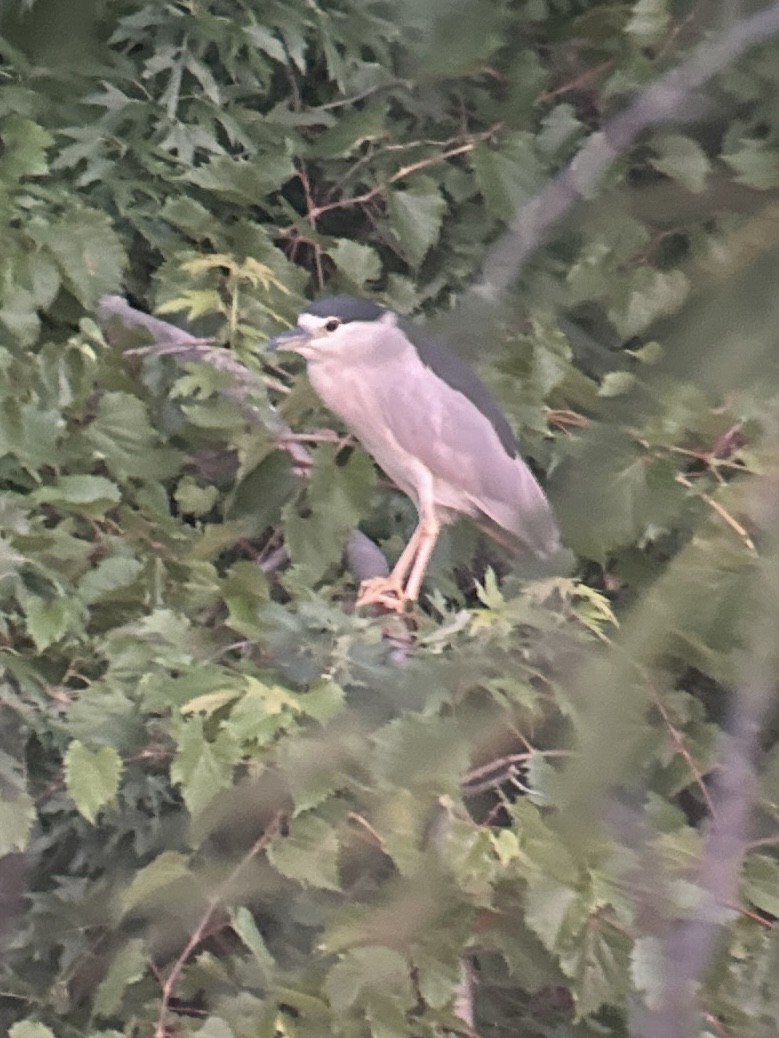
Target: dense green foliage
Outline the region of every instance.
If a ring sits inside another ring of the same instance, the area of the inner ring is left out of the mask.
[[[701,3],[480,0],[210,0],[18,0],[0,13],[0,595],[0,867],[2,878],[0,1029],[14,1038],[428,1036],[462,1030],[465,967],[472,971],[477,1032],[485,1036],[624,1036],[664,999],[663,939],[705,902],[705,846],[731,703],[771,691],[777,652],[777,280],[779,276],[779,45],[757,46],[714,80],[704,97],[624,154],[536,254],[488,326],[450,321],[449,336],[480,367],[549,488],[570,553],[567,572],[516,567],[464,523],[441,537],[410,645],[381,617],[357,614],[343,548],[357,523],[394,559],[414,525],[413,506],[382,481],[361,449],[322,434],[333,426],[296,368],[262,368],[257,347],[319,289],[360,293],[445,322],[505,223],[630,98],[713,30]],[[745,856],[739,891],[708,918],[724,928],[697,1000],[703,1031],[718,1037],[777,1033],[779,749],[770,723],[761,734],[754,832],[730,834]],[[113,292],[211,338],[254,373],[251,412],[235,394],[232,371],[149,349],[150,336],[96,318],[98,300]],[[311,433],[309,466],[282,428]]]

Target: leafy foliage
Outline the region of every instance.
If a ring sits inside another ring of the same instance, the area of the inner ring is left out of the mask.
[[[697,912],[707,893],[701,869],[732,705],[773,687],[776,661],[776,151],[779,72],[775,42],[757,48],[717,79],[705,104],[621,155],[552,241],[543,246],[489,326],[459,320],[448,337],[479,366],[545,478],[572,554],[568,572],[523,569],[458,525],[440,539],[414,635],[351,609],[352,581],[342,562],[358,523],[394,559],[414,525],[413,510],[321,411],[299,372],[260,366],[257,347],[315,290],[363,292],[405,311],[445,317],[507,221],[637,91],[711,29],[697,4],[405,0],[393,8],[364,0],[68,3],[67,27],[57,0],[17,0],[0,10],[0,229],[0,663],[0,853],[3,961],[0,1025],[13,1038],[114,1038],[118,1035],[419,1037],[463,1030],[464,974],[474,971],[476,1031],[493,1035],[627,1036],[665,997],[665,937]],[[694,1001],[711,1034],[767,1034],[776,1029],[777,753],[775,725],[762,730],[754,833],[742,835],[743,873],[733,902],[709,906],[722,940]],[[166,341],[95,313],[101,296],[121,292],[216,344],[199,356],[171,324]]]

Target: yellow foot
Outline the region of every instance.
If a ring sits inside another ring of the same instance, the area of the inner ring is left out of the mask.
[[[394,612],[403,613],[409,600],[405,597],[404,590],[390,577],[375,577],[362,582],[359,589],[355,607],[377,605]]]

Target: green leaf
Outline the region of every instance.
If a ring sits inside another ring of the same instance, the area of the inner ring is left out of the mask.
[[[609,316],[621,336],[628,338],[642,333],[658,318],[675,313],[687,299],[690,288],[688,278],[680,269],[661,271],[646,266],[640,268],[633,273],[629,287],[629,293],[623,305],[612,305],[609,310]]]
[[[84,437],[99,458],[105,462],[111,472],[120,478],[138,478],[146,480],[163,479],[173,475],[178,469],[184,455],[170,448],[161,448],[159,434],[152,426],[145,406],[138,398],[125,392],[113,391],[101,395],[95,416],[84,433]]]
[[[55,223],[49,224],[39,219],[30,222],[28,231],[39,245],[48,249],[58,266],[64,282],[70,287],[78,301],[86,308],[93,308],[102,295],[115,291],[120,287],[126,259],[121,241],[107,215],[90,209],[80,208],[65,215]]]
[[[185,855],[172,851],[164,851],[148,865],[136,873],[127,889],[122,896],[122,912],[126,914],[143,902],[157,894],[163,889],[178,881],[192,877],[188,859]]]
[[[95,516],[103,514],[121,500],[121,494],[117,485],[106,477],[89,475],[68,475],[60,477],[56,484],[42,487],[35,491],[32,496],[37,502],[54,504]]]
[[[275,963],[256,924],[254,917],[247,907],[242,906],[230,910],[231,927],[253,955],[255,961],[265,977],[270,977],[275,969]]]
[[[235,766],[240,758],[240,749],[229,732],[222,731],[213,742],[206,740],[203,728],[203,720],[200,716],[190,718],[181,727],[177,736],[178,748],[176,756],[171,766],[171,779],[180,784],[186,805],[193,818],[197,819],[218,792],[230,787]]]
[[[741,138],[733,149],[723,153],[722,158],[736,173],[735,181],[759,190],[767,190],[779,186],[779,151],[769,143],[761,139]]]
[[[29,1021],[22,1021],[11,1026],[9,1033],[9,1038],[56,1038],[55,1034],[46,1026],[40,1023]]]
[[[218,488],[212,485],[202,486],[190,477],[184,477],[177,485],[174,496],[181,512],[186,515],[202,516],[210,512],[220,496]]]
[[[15,851],[21,851],[25,849],[33,825],[37,817],[34,800],[26,793],[22,792],[15,796],[8,794],[0,796],[0,857]]]
[[[587,1016],[596,1012],[603,1004],[622,1005],[629,989],[631,939],[614,928],[596,926],[591,919],[588,925],[584,926],[571,951],[561,956],[560,964],[563,970],[573,982],[573,990],[577,1004],[577,1013],[581,1016]]]
[[[361,109],[355,109],[344,114],[333,126],[322,133],[310,150],[311,157],[324,158],[347,158],[367,142],[379,139],[385,135],[386,105],[373,104]]]
[[[779,863],[773,858],[762,855],[753,855],[747,860],[743,885],[744,896],[760,911],[779,917]]]
[[[311,813],[292,819],[287,835],[273,841],[268,850],[268,858],[277,871],[289,879],[295,880],[304,885],[336,891],[340,890],[339,863],[339,845],[336,832],[328,823]]]
[[[334,1011],[340,1015],[356,1004],[369,1000],[372,993],[390,997],[400,1009],[409,1009],[413,1007],[416,998],[411,981],[409,965],[402,955],[392,949],[383,946],[371,945],[348,951],[330,970],[325,980],[324,989]]]
[[[80,813],[89,821],[94,823],[99,812],[114,800],[118,791],[123,765],[118,753],[111,747],[105,746],[93,751],[77,740],[73,740],[70,745],[64,759],[66,787]]]
[[[631,15],[624,30],[632,36],[643,46],[659,42],[667,31],[671,17],[668,0],[636,0],[633,6]]]
[[[375,741],[374,770],[383,781],[403,787],[418,785],[440,792],[447,790],[455,791],[467,766],[470,749],[456,722],[450,718],[427,718],[409,715],[391,722],[378,732]]]
[[[27,632],[33,640],[38,651],[42,652],[51,645],[59,641],[67,632],[71,613],[65,600],[61,598],[48,600],[35,596],[28,596],[24,603],[25,620]]]
[[[85,574],[79,585],[79,595],[84,603],[91,604],[111,598],[117,592],[128,588],[135,582],[144,568],[143,562],[132,557],[112,556],[101,561],[96,567]]]
[[[319,739],[311,739],[300,736],[295,739],[287,739],[280,745],[278,753],[278,765],[289,787],[295,805],[294,816],[300,815],[317,806],[333,794],[342,782],[340,755],[335,748],[331,749]]]
[[[315,583],[323,577],[329,568],[340,561],[348,534],[369,509],[376,477],[372,461],[363,450],[355,450],[345,465],[336,464],[335,447],[326,444],[316,451],[307,493],[311,514],[303,516],[291,506],[286,509],[285,542],[291,558],[298,569],[303,571],[303,580],[309,584]]]
[[[196,1032],[192,1032],[194,1038],[235,1038],[235,1032],[225,1020],[220,1017],[210,1016]]]
[[[693,193],[699,193],[705,189],[707,178],[711,168],[708,157],[699,144],[691,138],[678,134],[666,134],[653,143],[653,148],[659,156],[651,161],[656,169],[680,183]]]
[[[48,171],[48,164],[46,158],[46,151],[53,143],[52,135],[36,123],[12,113],[5,117],[0,124],[0,136],[2,140],[2,154],[0,154],[0,190],[6,190],[17,185],[24,177],[43,177]]]
[[[487,145],[478,145],[470,155],[476,180],[489,212],[498,219],[508,221],[514,216],[519,206],[529,199],[542,183],[545,171],[536,154],[534,141],[530,134],[517,133],[498,149]]]
[[[380,277],[382,270],[381,260],[376,252],[372,247],[343,238],[338,240],[336,244],[328,249],[328,254],[341,272],[355,284],[358,288],[362,288],[367,281],[374,281]]]
[[[606,373],[598,389],[598,396],[608,398],[623,395],[633,388],[636,382],[636,377],[632,372],[622,371],[615,371]]]
[[[93,1009],[96,1017],[109,1017],[115,1015],[121,1005],[123,995],[129,986],[141,980],[147,969],[150,956],[142,939],[134,939],[129,941],[117,952],[95,994]]]
[[[403,253],[416,268],[420,265],[430,249],[438,240],[447,203],[436,185],[428,183],[403,190],[396,190],[389,193],[388,202],[391,229],[396,238]]]
[[[184,179],[229,201],[242,205],[256,205],[268,194],[280,191],[286,182],[295,175],[295,167],[289,158],[281,154],[269,154],[251,161],[221,156],[213,159],[208,163],[185,174]]]

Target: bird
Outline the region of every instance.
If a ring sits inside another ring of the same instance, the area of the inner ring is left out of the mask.
[[[497,541],[513,550],[527,550],[540,557],[553,556],[560,547],[559,530],[551,505],[535,476],[520,455],[517,440],[500,407],[470,366],[439,340],[427,337],[412,323],[377,301],[339,294],[311,301],[299,314],[296,325],[270,339],[267,349],[292,351],[306,358],[309,382],[325,406],[338,417],[390,479],[415,503],[419,523],[390,574],[361,582],[356,606],[378,605],[402,613],[419,598],[425,574],[442,527],[462,515],[468,516]]]

